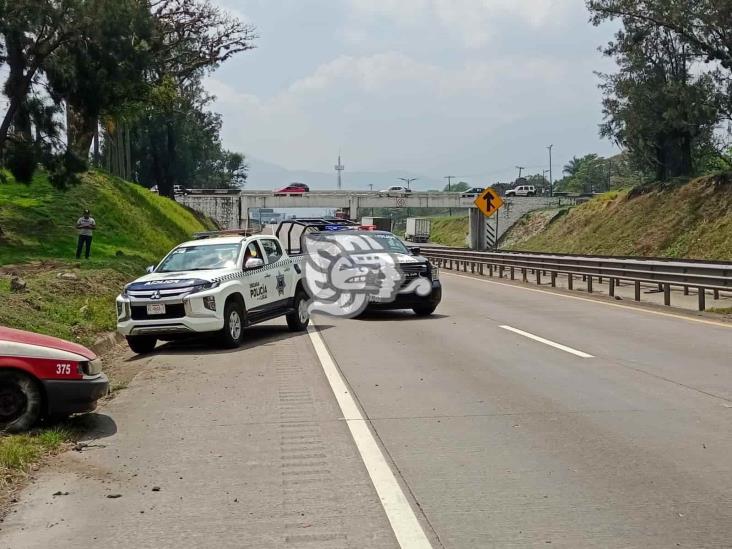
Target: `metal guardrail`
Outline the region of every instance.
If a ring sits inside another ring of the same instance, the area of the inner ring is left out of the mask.
[[[462,270],[483,275],[487,269],[491,277],[496,272],[502,279],[505,273],[513,281],[520,270],[523,281],[528,281],[529,274],[536,277],[537,284],[541,284],[542,276],[549,276],[552,286],[556,288],[556,279],[558,274],[567,275],[568,289],[573,290],[575,277],[580,277],[587,285],[587,292],[592,292],[593,280],[597,279],[601,284],[604,278],[609,281],[609,295],[614,296],[616,287],[622,282],[632,282],[635,286],[635,300],[640,301],[642,284],[657,284],[660,291],[664,292],[664,305],[671,306],[671,286],[682,287],[686,296],[691,288],[696,288],[698,295],[698,306],[700,311],[706,310],[706,291],[712,291],[716,300],[720,291],[732,291],[732,263],[726,262],[709,263],[705,262],[598,256],[585,256],[514,252],[481,252],[459,249],[435,247],[421,247],[422,254],[441,268]]]

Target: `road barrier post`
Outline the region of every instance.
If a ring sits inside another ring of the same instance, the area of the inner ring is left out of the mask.
[[[699,311],[705,311],[706,307],[705,300],[705,289],[701,287],[699,288],[698,289],[698,307]]]
[[[527,270],[526,268],[522,268],[522,276],[523,282],[527,282],[528,281],[527,274]]]
[[[512,267],[510,267],[510,278],[511,280],[515,280],[515,269],[512,265]]]
[[[634,285],[635,287],[635,301],[640,301],[641,299],[641,285],[640,281],[635,281]]]
[[[592,276],[588,275],[587,277],[586,275],[587,281],[587,291],[590,295],[593,291],[593,280]]]
[[[536,279],[537,285],[541,286],[541,270],[536,270]]]
[[[714,300],[719,300],[719,291],[718,289],[714,289],[714,295],[713,293]]]
[[[551,273],[551,283],[552,287],[556,287],[556,283],[557,273],[553,271]]]
[[[573,290],[573,275],[572,273],[568,273],[568,288],[569,290]]]
[[[669,284],[664,284],[664,303],[667,307],[671,305],[671,285]]]
[[[611,278],[609,278],[609,295],[610,297],[614,297],[615,295],[615,279]]]

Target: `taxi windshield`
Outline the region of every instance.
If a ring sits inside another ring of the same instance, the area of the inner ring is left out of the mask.
[[[157,268],[155,272],[170,272],[193,271],[223,269],[236,267],[242,244],[236,243],[234,244],[214,244],[178,247],[165,258]]]

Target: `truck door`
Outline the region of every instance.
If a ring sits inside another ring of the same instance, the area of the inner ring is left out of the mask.
[[[271,309],[287,308],[294,293],[292,271],[293,267],[285,258],[280,242],[274,238],[264,238],[259,240],[259,242],[266,258],[265,274],[263,279],[267,289],[267,307]]]
[[[242,266],[246,265],[247,260],[251,258],[263,259],[265,266],[251,270],[245,270],[244,285],[243,291],[248,314],[255,315],[264,311],[267,309],[267,300],[268,290],[265,283],[266,267],[267,259],[258,242],[255,240],[248,243],[245,252]]]

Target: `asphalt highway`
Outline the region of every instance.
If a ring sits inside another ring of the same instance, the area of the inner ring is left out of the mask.
[[[433,317],[420,319],[407,312],[372,313],[357,320],[317,317],[318,333],[291,335],[280,321],[251,329],[247,345],[234,353],[211,350],[201,343],[163,347],[145,361],[145,371],[96,416],[88,447],[67,454],[36,476],[0,529],[0,548],[179,547],[431,547],[468,548],[509,547],[732,547],[732,326],[703,319],[660,313],[447,273],[443,275],[444,300]]]

